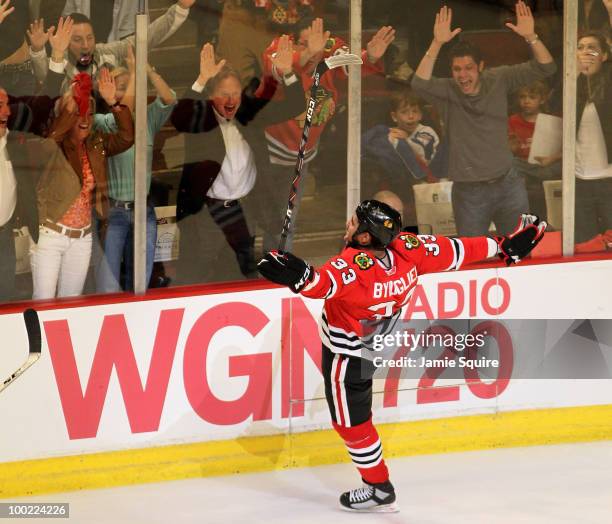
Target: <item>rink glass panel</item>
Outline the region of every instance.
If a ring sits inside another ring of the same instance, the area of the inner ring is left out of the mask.
[[[237,281],[242,282],[258,277],[255,265],[265,251],[277,248],[295,168],[295,151],[301,137],[309,88],[305,89],[296,106],[289,112],[277,102],[285,87],[281,87],[273,100],[240,130],[250,146],[258,168],[254,187],[228,191],[220,186],[218,177],[207,194],[216,200],[203,199],[201,185],[187,178],[209,176],[222,164],[222,174],[226,168],[219,129],[204,133],[178,133],[169,122],[156,141],[156,152],[161,152],[153,179],[165,190],[168,205],[181,207],[181,201],[197,200],[193,210],[178,211],[178,243],[170,260],[158,263],[154,271],[161,271],[171,286]],[[286,248],[315,264],[321,263],[341,248],[345,219],[346,169],[346,83],[339,74],[334,100],[324,83],[319,90],[299,188],[299,206],[294,210],[293,230]],[[273,20],[292,20],[295,15],[280,8],[267,10],[248,6],[253,2],[225,2],[218,5],[219,13],[213,25],[210,12],[197,14],[195,21],[187,20],[181,39],[187,39],[191,49],[179,55],[165,69],[177,92],[186,93],[198,75],[199,50],[203,43],[214,40],[216,52],[239,72],[242,88],[260,80],[264,72],[270,73],[269,59],[263,57],[266,50],[281,33],[295,30],[292,24],[280,25]],[[326,28],[337,38],[348,39],[348,7],[315,3],[313,14],[324,16]],[[285,121],[275,122],[277,115],[288,115]],[[241,118],[246,105],[243,101],[238,114]],[[195,166],[196,174],[186,175]]]
[[[213,156],[203,135],[177,132],[169,118],[153,142],[153,172],[148,201],[156,209],[157,233],[153,270],[147,288],[246,280],[255,275],[252,266],[243,272],[220,227],[211,219],[208,206],[177,222],[176,205],[185,164],[195,157],[198,162]],[[340,249],[346,216],[348,110],[346,80],[337,80],[338,96],[334,99],[325,88],[320,90],[313,129],[325,122],[316,157],[306,164],[307,175],[301,180],[301,203],[296,222],[292,250],[317,266]],[[199,50],[204,42],[213,41],[218,55],[226,57],[239,70],[243,83],[260,76],[264,65],[260,54],[279,32],[271,12],[248,7],[245,2],[228,1],[208,11],[196,7],[178,32],[149,54],[149,61],[180,97],[185,97],[198,73]],[[380,62],[380,72],[362,76],[360,134],[380,125],[396,127],[390,115],[395,93],[410,90],[410,78],[430,44],[437,5],[395,0],[362,3],[362,49],[382,25],[393,25],[397,35]],[[385,175],[362,147],[360,175],[361,198],[369,198],[379,189],[393,189],[404,201],[405,223],[425,234],[457,234],[451,202],[451,186],[443,156],[454,139],[442,125],[444,117],[434,103],[424,103],[422,123],[436,131],[440,141],[436,161],[425,167],[425,177],[413,177],[407,172]],[[576,191],[576,208],[595,210],[574,221],[574,210],[563,209],[559,161],[544,168],[528,161],[519,163],[529,172],[524,177],[529,199],[529,210],[545,217],[551,226],[540,249],[542,257],[561,255],[564,221],[575,229],[576,251],[605,257],[607,236],[597,236],[610,229],[608,208],[592,201],[598,194],[588,186],[606,184],[607,180],[579,182]],[[503,25],[515,18],[510,2],[496,4],[453,1],[453,28],[461,27],[463,32],[454,39],[474,42],[482,51],[485,69],[519,63],[531,57],[530,45]],[[254,147],[262,160],[255,186],[240,200],[253,249],[245,248],[246,255],[256,262],[275,241],[265,240],[265,228],[278,236],[294,169],[289,164],[283,168],[269,164],[266,152],[267,144],[263,135]],[[534,11],[536,32],[555,58],[557,72],[546,80],[549,88],[541,112],[558,118],[563,110],[563,14],[555,2],[541,2]],[[14,291],[2,301],[29,300],[32,296],[32,277],[28,255],[30,242],[25,230],[15,227],[17,262]],[[314,2],[315,14],[324,18],[324,30],[331,30],[331,46],[341,39],[350,42],[349,3]],[[96,283],[96,267],[104,257],[97,231],[94,232],[90,267],[82,292],[87,295],[105,290]],[[438,77],[450,76],[448,53],[453,41],[443,47],[432,73]],[[548,118],[550,136],[540,135],[544,143],[557,141],[559,120]],[[507,116],[520,111],[519,93],[508,93]],[[171,3],[161,0],[150,3],[151,19],[158,18]],[[603,21],[600,28],[578,16],[579,30],[600,29],[610,32]],[[195,236],[181,240],[181,228],[197,221]],[[126,265],[121,265],[118,291],[126,291]],[[592,147],[594,157],[586,163],[602,163],[601,148]],[[136,93],[152,102],[155,91],[150,82],[147,93]],[[584,186],[592,198],[584,205]],[[578,103],[577,119],[580,124],[582,106]],[[276,226],[270,226],[270,216],[276,215]],[[45,168],[36,170],[35,180]],[[145,224],[135,224],[135,228],[145,228]],[[248,125],[257,126],[257,118]]]

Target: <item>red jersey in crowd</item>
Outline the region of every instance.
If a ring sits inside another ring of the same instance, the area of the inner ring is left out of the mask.
[[[536,122],[528,122],[519,114],[514,114],[509,117],[508,126],[508,132],[510,137],[514,137],[518,140],[519,150],[514,152],[517,157],[527,160],[529,155]]]
[[[304,112],[294,119],[267,127],[265,132],[271,164],[291,166],[295,164],[304,125],[306,104],[313,81],[312,76],[313,67],[317,64],[307,63],[303,66],[300,65],[300,51],[293,51],[293,70],[300,79],[305,90]],[[327,122],[334,115],[339,97],[337,82],[348,77],[346,67],[340,67],[329,71],[321,77],[320,84],[317,94],[317,104],[312,120],[309,137],[305,151],[304,162],[308,162],[315,157],[319,140]],[[271,61],[278,47],[279,38],[275,38],[263,54],[264,76],[272,75],[279,81],[280,77]],[[343,40],[337,37],[329,37],[322,58],[349,53],[349,49]],[[382,59],[372,65],[367,58],[367,52],[363,49],[362,54],[363,64],[360,69],[364,75],[382,71]]]
[[[438,237],[431,235],[416,235],[402,232],[387,248],[389,267],[385,267],[382,261],[362,250],[349,247],[316,270],[314,280],[300,292],[308,298],[325,298],[320,327],[322,341],[332,352],[353,355],[362,349],[363,326],[361,321],[399,318],[403,306],[408,304],[421,274],[459,269],[464,264],[485,259],[496,254],[497,246],[494,240],[486,237],[461,238]]]

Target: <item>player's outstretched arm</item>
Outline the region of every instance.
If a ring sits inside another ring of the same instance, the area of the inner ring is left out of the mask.
[[[531,252],[543,237],[547,224],[534,215],[528,214],[522,214],[516,229],[510,235],[493,237],[486,236],[474,237],[448,237],[429,235],[415,235],[408,233],[400,234],[394,242],[397,249],[406,249],[410,251],[411,257],[416,265],[419,274],[457,270],[465,265],[482,261],[493,257],[498,256],[508,265],[519,262]]]

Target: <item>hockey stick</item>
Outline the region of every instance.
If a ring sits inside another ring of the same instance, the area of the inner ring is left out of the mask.
[[[294,176],[289,195],[287,208],[280,239],[278,250],[280,253],[284,252],[291,225],[292,216],[299,183],[301,179],[306,145],[308,140],[311,123],[317,101],[316,96],[320,81],[321,76],[326,72],[331,69],[344,66],[361,64],[363,63],[360,57],[355,54],[348,54],[337,55],[327,58],[317,64],[313,76],[313,83],[310,90],[310,96],[308,101],[305,121],[302,136],[300,141]]]
[[[7,388],[10,384],[22,374],[40,358],[41,354],[41,330],[38,315],[36,311],[32,309],[28,309],[24,311],[23,315],[29,342],[29,354],[25,363],[0,384],[0,392]]]

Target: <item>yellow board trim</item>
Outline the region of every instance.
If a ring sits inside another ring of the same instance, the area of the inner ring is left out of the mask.
[[[0,464],[0,498],[4,498],[191,478],[322,465],[349,461],[344,446],[332,429],[288,435],[276,435],[138,449],[14,462]],[[515,411],[492,414],[384,424],[377,425],[385,448],[385,458],[394,457],[511,447],[608,440],[612,440],[612,405]]]

